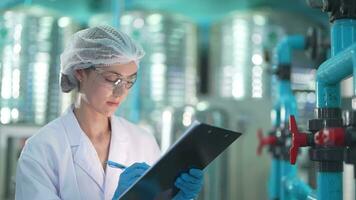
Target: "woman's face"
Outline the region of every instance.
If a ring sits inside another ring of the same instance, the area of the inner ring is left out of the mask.
[[[127,95],[132,85],[136,81],[137,66],[135,62],[131,62],[126,64],[113,64],[109,66],[102,67],[98,66],[95,68],[78,71],[76,75],[80,83],[80,92],[82,97],[81,102],[86,104],[99,113],[109,117],[109,116],[113,115],[118,106],[123,102]]]

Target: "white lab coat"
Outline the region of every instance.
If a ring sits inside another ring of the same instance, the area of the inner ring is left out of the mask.
[[[63,115],[48,124],[39,130],[35,135],[28,139],[19,159],[16,177],[16,200],[55,200],[59,199],[68,200],[77,200],[81,199],[90,200],[112,199],[114,193],[118,183],[119,177],[123,170],[109,167],[104,171],[94,147],[87,136],[81,129],[73,112],[73,104]],[[110,118],[112,133],[109,154],[109,160],[128,166],[136,162],[145,162],[151,165],[160,157],[160,151],[154,137],[137,126],[120,117],[114,116]]]

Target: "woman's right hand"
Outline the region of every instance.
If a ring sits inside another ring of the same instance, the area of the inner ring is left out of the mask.
[[[151,167],[147,164],[143,162],[144,163],[135,163],[130,166],[124,170],[120,176],[117,188],[113,197],[113,200],[117,200],[137,179],[143,175],[146,170],[150,168]]]

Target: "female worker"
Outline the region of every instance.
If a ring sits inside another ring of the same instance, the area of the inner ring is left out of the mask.
[[[19,159],[16,177],[16,199],[42,200],[47,199],[87,200],[116,199],[160,157],[160,151],[154,137],[135,125],[120,117],[115,116],[114,112],[127,96],[137,77],[139,61],[144,55],[142,48],[127,35],[108,26],[100,26],[83,30],[74,34],[61,56],[61,64],[62,70],[60,84],[63,92],[69,92],[74,89],[78,89],[78,95],[75,102],[71,105],[63,115],[46,125],[27,141]],[[197,169],[190,169],[187,173],[183,173],[177,178],[175,185],[180,190],[174,199],[182,200],[195,198],[201,189],[203,181],[202,171]],[[108,166],[108,161],[121,164],[128,167],[123,169]]]

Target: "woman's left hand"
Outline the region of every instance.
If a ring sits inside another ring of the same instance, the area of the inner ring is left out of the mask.
[[[175,186],[180,190],[177,194],[173,199],[174,200],[188,200],[196,198],[201,190],[203,185],[203,179],[204,179],[203,175],[204,175],[202,170],[196,169],[190,169],[188,173],[183,173],[177,178],[175,182]]]

